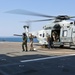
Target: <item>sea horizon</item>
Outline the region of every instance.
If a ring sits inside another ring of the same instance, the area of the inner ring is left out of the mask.
[[[22,42],[22,40],[23,42],[22,37],[15,37],[12,36],[8,37],[0,37],[0,42]],[[35,39],[34,37],[33,42],[37,43],[38,41],[36,37]],[[29,42],[29,37],[27,41]]]

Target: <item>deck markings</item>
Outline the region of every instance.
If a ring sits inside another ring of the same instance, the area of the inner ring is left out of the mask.
[[[44,60],[51,59],[59,58],[63,57],[74,56],[75,54],[70,54],[66,55],[58,56],[53,56],[41,58],[34,59],[26,60],[22,60],[19,62],[26,62],[24,63],[28,62],[31,62]]]

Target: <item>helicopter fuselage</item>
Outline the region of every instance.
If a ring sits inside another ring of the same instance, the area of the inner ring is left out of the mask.
[[[70,46],[75,45],[75,22],[71,20],[62,20],[64,21],[54,23],[54,22],[48,25],[46,25],[42,28],[44,29],[37,32],[37,38],[40,44],[45,45],[47,45],[48,44],[46,38],[47,40],[47,35],[50,35],[52,39],[53,39],[52,34],[54,32],[56,32],[56,36],[55,34],[56,40],[53,40],[52,40],[54,45],[62,46],[67,45],[70,47]]]

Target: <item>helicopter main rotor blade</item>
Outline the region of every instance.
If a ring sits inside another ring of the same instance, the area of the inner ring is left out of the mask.
[[[75,18],[75,16],[67,16],[70,18]]]
[[[57,16],[51,16],[38,13],[25,10],[19,9],[14,9],[16,10],[11,10],[4,13],[8,13],[15,14],[26,15],[37,16],[50,18],[55,18]]]
[[[23,35],[16,34],[12,34],[15,36],[21,36]]]
[[[41,20],[34,20],[22,21],[28,23],[34,22],[38,22],[47,21],[54,20],[52,19],[45,19]]]

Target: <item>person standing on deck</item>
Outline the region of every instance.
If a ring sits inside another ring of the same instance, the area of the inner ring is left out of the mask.
[[[50,35],[48,35],[47,38],[48,45],[48,49],[50,49],[52,44],[52,41]]]
[[[34,50],[33,45],[33,38],[34,38],[32,34],[31,33],[29,37],[30,41],[30,51],[33,51]]]
[[[24,52],[25,50],[28,51],[27,46],[27,37],[26,33],[23,33],[23,37],[22,48]],[[25,48],[24,49],[24,47],[25,47]]]

